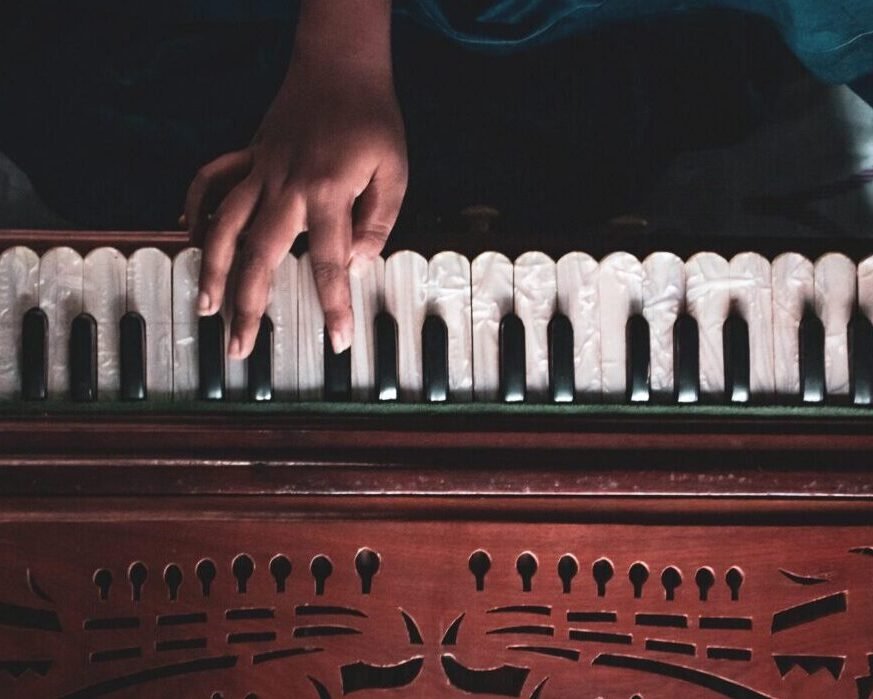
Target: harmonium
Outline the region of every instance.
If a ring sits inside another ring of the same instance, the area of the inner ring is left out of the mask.
[[[482,696],[532,699],[698,697],[871,697],[873,681],[873,241],[735,241],[713,252],[691,238],[625,239],[582,252],[394,252],[351,278],[355,336],[351,350],[335,355],[325,337],[308,255],[290,254],[275,274],[269,307],[249,360],[225,358],[226,313],[202,319],[194,312],[201,253],[181,234],[4,231],[0,247],[0,696],[27,699],[166,697],[205,699]]]

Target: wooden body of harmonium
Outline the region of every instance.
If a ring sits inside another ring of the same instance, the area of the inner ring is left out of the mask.
[[[271,361],[272,391],[246,392],[237,367],[226,366],[225,400],[201,400],[197,318],[147,305],[146,295],[176,297],[184,286],[167,266],[186,244],[181,235],[7,232],[0,243],[0,390],[6,390],[0,409],[0,696],[17,698],[180,697],[197,699],[498,696],[531,699],[583,697],[869,697],[873,691],[873,414],[870,386],[868,269],[862,244],[834,256],[777,257],[773,247],[744,267],[726,254],[705,258],[713,271],[701,287],[688,254],[658,269],[640,252],[617,273],[599,250],[566,289],[566,271],[529,273],[510,262],[512,300],[500,301],[524,328],[522,352],[481,294],[474,260],[471,293],[431,303],[427,262],[402,284],[385,269],[382,289],[403,289],[393,301],[376,294],[367,313],[394,312],[394,358],[372,348],[343,365],[319,350],[318,311],[305,310],[300,281],[295,331],[273,318],[274,346],[260,357]],[[96,395],[84,396],[49,364],[88,345],[56,333],[85,311],[98,329],[84,374],[98,377]],[[682,339],[647,309],[666,309],[672,324],[708,293],[729,301],[721,313],[743,320],[716,343],[698,305],[699,330]],[[591,370],[590,346],[564,345],[545,313],[569,317],[572,341],[590,331],[590,275],[600,273],[599,372]],[[121,314],[140,311],[140,378],[144,400],[120,400],[120,381],[132,381],[130,346],[116,342]],[[157,245],[168,259],[163,272],[131,273],[137,249]],[[394,372],[396,400],[380,400],[368,362]],[[421,319],[442,312],[442,363],[436,361]],[[87,253],[101,246],[115,246],[113,273],[95,272]],[[23,313],[42,311],[42,348],[22,329]],[[277,384],[289,347],[297,349],[296,386]],[[59,264],[45,253],[63,243],[78,250],[85,262]],[[627,331],[624,351],[611,354],[634,313],[646,319],[645,332]],[[472,388],[456,370],[459,351],[472,359]],[[41,365],[46,396],[22,396],[22,382],[38,388]],[[774,368],[760,368],[761,347],[773,346]],[[171,367],[177,382],[161,383],[154,367]],[[769,345],[761,343],[761,316],[774,326]],[[555,368],[570,354],[570,388]],[[506,374],[505,363],[522,363],[524,379]],[[460,327],[473,349],[451,345]],[[309,372],[332,389],[327,402]],[[106,300],[113,283],[125,298]],[[530,301],[539,288],[554,299]],[[409,359],[410,346],[431,355]],[[489,355],[501,366],[482,367]]]

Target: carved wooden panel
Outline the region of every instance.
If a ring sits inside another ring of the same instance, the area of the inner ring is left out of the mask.
[[[223,520],[220,512],[200,511],[194,516],[103,521],[93,513],[79,520],[0,523],[0,696],[27,699],[103,697],[182,697],[195,699],[500,696],[533,699],[616,697],[869,697],[873,688],[873,527],[659,526],[592,524],[342,520],[303,521],[290,518]]]

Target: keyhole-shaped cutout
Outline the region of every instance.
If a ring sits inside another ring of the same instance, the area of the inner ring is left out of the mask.
[[[204,597],[209,597],[212,584],[215,579],[217,574],[217,570],[213,561],[209,559],[202,559],[197,565],[195,571],[197,577],[200,582],[202,593]]]
[[[731,567],[726,573],[725,580],[731,592],[731,601],[739,601],[739,596],[740,588],[744,580],[744,576],[741,570],[737,567]]]
[[[484,591],[485,576],[489,571],[491,567],[491,556],[485,551],[480,549],[472,553],[468,562],[468,568],[475,578],[476,584],[476,592]]]
[[[562,590],[565,595],[571,593],[571,585],[572,581],[577,575],[579,570],[579,566],[578,562],[574,556],[570,554],[565,554],[559,560],[557,569],[558,575],[562,583]]]
[[[606,596],[606,589],[607,583],[614,577],[614,566],[607,558],[599,558],[592,566],[592,574],[596,584],[598,598]]]
[[[714,571],[708,567],[702,567],[696,572],[695,581],[699,591],[699,599],[702,601],[707,601],[710,589],[714,586],[715,580]]]
[[[177,601],[178,597],[178,592],[183,580],[182,572],[178,565],[174,564],[170,564],[165,568],[164,575],[164,580],[166,585],[167,585],[170,601]]]
[[[94,574],[93,581],[98,588],[99,601],[108,601],[109,592],[113,578],[111,572],[107,569],[99,569]]]
[[[532,588],[532,580],[538,569],[538,563],[534,555],[529,552],[524,552],[517,558],[516,565],[516,569],[522,580],[522,592],[530,592]]]
[[[140,602],[143,587],[148,576],[148,570],[144,563],[138,561],[132,564],[129,569],[128,574],[132,589],[132,599],[136,602]]]
[[[671,601],[675,600],[675,594],[676,590],[682,583],[682,579],[681,572],[675,566],[669,566],[662,571],[661,580],[662,586],[664,587],[666,600]]]
[[[211,697],[211,699],[224,699],[223,695],[219,692],[214,692]]]
[[[643,587],[649,577],[649,569],[643,562],[636,562],[629,567],[628,577],[633,587],[634,593],[634,598],[638,599],[642,597]]]
[[[311,574],[315,580],[315,595],[323,595],[325,592],[325,585],[327,578],[333,573],[333,565],[328,557],[323,555],[318,555],[312,559],[310,567]]]
[[[275,581],[277,593],[284,593],[286,588],[286,581],[290,576],[292,569],[291,561],[285,556],[280,554],[273,557],[270,562],[269,567],[270,572]]]
[[[252,576],[254,571],[254,562],[248,555],[243,553],[235,557],[232,563],[232,573],[237,582],[237,592],[244,595],[247,591],[248,582]]]
[[[372,587],[372,583],[374,576],[378,573],[380,566],[380,557],[378,553],[368,548],[363,548],[357,554],[355,558],[355,568],[361,580],[361,588],[362,594],[370,594]]]

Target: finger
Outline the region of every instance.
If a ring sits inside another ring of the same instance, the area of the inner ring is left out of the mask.
[[[406,168],[399,166],[391,168],[384,168],[377,170],[368,186],[360,196],[356,203],[352,250],[352,263],[353,269],[372,260],[381,253],[399,214],[407,185]]]
[[[304,216],[303,198],[301,197],[273,201],[264,205],[256,216],[239,256],[230,343],[228,353],[230,357],[239,359],[247,357],[253,349],[257,336],[261,319],[267,307],[273,274],[289,251],[296,237],[303,230]]]
[[[195,176],[187,192],[183,217],[193,240],[203,233],[207,216],[232,188],[248,175],[252,166],[249,151],[236,151],[221,156],[202,167]]]
[[[202,315],[210,315],[216,313],[221,306],[224,297],[228,274],[233,261],[237,239],[249,220],[257,204],[260,193],[260,186],[252,180],[245,180],[228,194],[212,218],[205,236],[199,283],[198,312]]]
[[[353,333],[353,321],[348,267],[350,259],[352,230],[351,213],[351,200],[346,204],[329,204],[327,208],[321,207],[308,211],[310,257],[313,274],[333,350],[338,353],[350,347]]]

